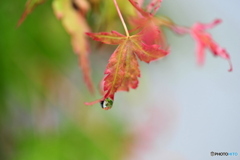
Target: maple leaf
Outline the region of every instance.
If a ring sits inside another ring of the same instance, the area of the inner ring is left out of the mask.
[[[140,30],[140,34],[142,35],[142,40],[147,44],[157,44],[162,46],[162,48],[166,48],[168,47],[166,43],[165,37],[161,29],[161,28],[158,27],[164,25],[168,26],[171,25],[172,22],[168,19],[164,17],[155,17],[154,15],[157,11],[159,8],[162,1],[162,0],[152,0],[148,6],[146,11],[141,8],[140,7],[137,2],[136,2],[133,0],[129,0],[129,1],[132,5],[140,14],[140,15],[136,17],[132,17],[130,20],[130,23],[136,27],[136,28],[132,30]]]
[[[229,71],[232,71],[232,64],[230,60],[230,56],[225,49],[221,47],[214,41],[209,33],[205,32],[206,29],[208,29],[212,28],[221,22],[222,21],[218,19],[213,22],[209,24],[196,23],[191,29],[191,34],[192,36],[195,40],[197,44],[196,50],[197,54],[198,62],[199,64],[203,64],[204,60],[204,50],[208,48],[215,56],[219,56],[227,60],[228,60],[230,67]]]
[[[168,54],[168,51],[162,50],[159,45],[148,45],[142,42],[141,35],[136,34],[131,36],[125,36],[115,31],[109,32],[111,33],[106,32],[94,33],[85,33],[94,40],[99,41],[106,44],[118,45],[117,49],[114,52],[111,56],[108,64],[104,73],[106,75],[103,81],[103,86],[104,96],[99,100],[93,101],[95,102],[85,103],[87,105],[91,105],[98,102],[108,99],[114,100],[114,94],[118,91],[129,91],[130,88],[135,89],[137,88],[139,83],[138,79],[140,76],[140,72],[137,57],[142,61],[148,63],[154,60],[156,60],[165,56]]]
[[[25,10],[24,11],[21,17],[18,22],[17,26],[20,26],[27,16],[27,15],[31,13],[35,7],[41,4],[47,0],[28,0],[26,4]]]
[[[83,13],[86,13],[89,8],[88,2],[84,0],[75,0],[73,4],[73,0],[54,0],[53,5],[53,7],[56,17],[61,20],[64,27],[71,37],[71,42],[75,53],[78,55],[79,59],[80,66],[82,70],[85,82],[86,83],[89,90],[93,93],[94,91],[93,85],[90,74],[90,69],[88,57],[89,48],[85,33],[90,31],[90,29],[87,24],[84,17]]]
[[[176,33],[181,34],[191,34],[191,35],[196,42],[196,51],[198,64],[202,65],[204,63],[205,55],[204,50],[208,49],[212,52],[214,56],[219,56],[227,60],[228,60],[230,67],[229,71],[232,71],[232,64],[230,58],[230,56],[226,50],[218,45],[213,39],[210,34],[205,31],[208,29],[210,29],[214,27],[218,24],[222,22],[221,21],[220,19],[216,19],[216,20],[209,24],[198,23],[194,24],[191,28],[189,28],[178,26],[173,26],[172,28]]]

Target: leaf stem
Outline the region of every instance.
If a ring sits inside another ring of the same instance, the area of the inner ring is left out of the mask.
[[[117,10],[119,16],[123,25],[124,29],[126,33],[126,36],[129,37],[129,33],[125,22],[123,18],[118,5],[116,1],[117,0],[113,0],[115,6]]]

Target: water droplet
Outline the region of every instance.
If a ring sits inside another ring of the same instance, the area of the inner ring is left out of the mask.
[[[100,102],[102,109],[107,110],[111,109],[113,105],[113,100],[109,98],[106,98],[106,99]]]

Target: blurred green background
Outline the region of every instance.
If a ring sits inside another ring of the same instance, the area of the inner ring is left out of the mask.
[[[125,133],[124,124],[112,115],[114,114],[104,113],[101,108],[91,107],[87,107],[83,103],[97,98],[101,95],[91,96],[84,84],[78,64],[77,56],[73,53],[69,37],[59,21],[55,18],[51,5],[51,1],[47,1],[44,5],[40,5],[26,20],[19,28],[15,27],[24,9],[25,0],[14,1],[2,0],[0,3],[0,26],[1,30],[0,47],[1,52],[0,57],[1,78],[0,79],[0,160],[94,160],[104,160],[121,159],[124,154],[126,147],[130,141],[130,137]],[[101,79],[109,54],[91,56],[91,61],[98,61],[93,68],[93,78],[96,85]]]

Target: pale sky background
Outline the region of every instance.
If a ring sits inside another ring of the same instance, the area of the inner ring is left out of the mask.
[[[200,67],[196,64],[195,49],[195,43],[190,36],[179,37],[168,31],[168,39],[171,46],[171,55],[162,60],[148,64],[141,63],[142,75],[139,88],[127,94],[119,93],[115,100],[123,101],[124,105],[129,105],[129,110],[122,110],[126,107],[115,106],[114,112],[120,112],[120,114],[129,115],[129,119],[135,119],[142,118],[148,107],[158,107],[162,114],[159,115],[159,125],[162,130],[159,133],[157,139],[150,150],[143,151],[141,158],[144,160],[212,160],[218,159],[231,160],[237,160],[240,156],[240,117],[240,35],[239,31],[240,27],[240,0],[230,0],[226,1],[220,0],[163,0],[162,6],[160,12],[165,14],[181,25],[190,26],[196,22],[208,23],[217,18],[221,18],[224,22],[211,30],[209,30],[216,42],[217,42],[230,53],[233,65],[233,72],[228,72],[229,66],[227,61],[219,57],[213,57],[211,53],[207,51],[205,65]],[[238,152],[238,157],[210,157],[210,151],[219,152]]]

